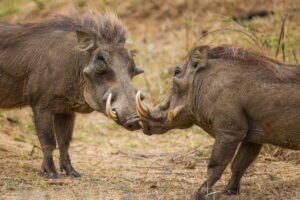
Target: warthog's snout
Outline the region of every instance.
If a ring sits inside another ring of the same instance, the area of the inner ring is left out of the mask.
[[[120,102],[115,102],[115,98],[113,98],[113,94],[111,93],[109,93],[105,95],[104,98],[106,101],[106,109],[105,107],[106,114],[108,117],[112,119],[116,122],[121,125],[128,130],[133,131],[133,130],[137,130],[141,128],[139,124],[139,122],[140,118],[138,114],[135,113],[135,110],[131,111],[130,108],[130,107],[119,106],[117,105],[122,105],[122,101]]]
[[[133,130],[137,130],[141,128],[139,123],[140,119],[140,118],[135,112],[134,114],[128,117],[127,120],[123,126],[128,130],[133,131]]]

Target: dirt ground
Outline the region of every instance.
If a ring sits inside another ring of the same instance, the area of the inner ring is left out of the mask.
[[[166,135],[156,136],[146,136],[139,132],[128,132],[96,113],[78,116],[77,123],[70,152],[74,166],[81,172],[82,177],[78,179],[70,178],[61,173],[61,181],[51,181],[39,175],[39,171],[42,157],[38,142],[34,134],[33,125],[31,121],[31,113],[29,109],[5,113],[1,116],[1,122],[4,133],[0,134],[1,139],[0,146],[0,189],[1,199],[103,199],[107,200],[124,199],[189,199],[190,194],[197,189],[206,176],[206,166],[213,140],[197,127],[183,131],[172,131]],[[237,199],[300,199],[300,163],[294,160],[286,161],[272,156],[267,153],[263,153],[245,175],[243,179],[242,193]],[[216,192],[221,191],[231,175],[228,169],[215,188]],[[56,164],[58,162],[58,153],[56,150],[55,155]]]
[[[141,131],[129,132],[98,113],[77,116],[73,140],[70,150],[71,157],[74,167],[82,174],[81,178],[70,178],[61,173],[59,181],[52,181],[40,175],[42,156],[32,121],[32,114],[29,107],[10,111],[0,110],[0,200],[9,199],[43,199],[47,200],[54,199],[147,200],[159,200],[188,199],[206,178],[206,166],[211,150],[213,139],[198,127],[185,130],[174,130],[164,135],[146,136]],[[171,67],[179,63],[197,39],[201,38],[198,43],[214,45],[228,43],[246,46],[275,57],[282,23],[281,17],[288,13],[288,19],[285,25],[285,50],[280,49],[277,59],[292,63],[298,63],[300,59],[300,0],[282,1],[277,0],[231,1],[212,0],[173,0],[160,1],[130,0],[126,1],[116,0],[79,0],[70,2],[65,0],[48,1],[40,0],[9,0],[0,2],[0,16],[2,20],[14,22],[35,21],[60,13],[68,13],[71,4],[76,4],[80,12],[87,10],[115,10],[130,30],[128,48],[137,49],[136,63],[145,68],[146,73],[134,79],[134,84],[145,92],[148,103],[156,103],[170,86]],[[219,196],[230,176],[229,167],[214,188],[214,194],[221,199],[245,199],[296,200],[300,199],[300,152],[285,150],[266,145],[261,154],[242,179],[241,195],[234,197]],[[275,11],[270,16],[254,18],[241,24],[233,21],[231,17],[240,17],[254,10]],[[219,31],[210,35],[210,31],[226,28],[239,31]],[[58,167],[59,154],[56,149],[54,158]]]

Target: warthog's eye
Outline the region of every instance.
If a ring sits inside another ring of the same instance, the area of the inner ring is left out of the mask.
[[[97,56],[97,60],[105,62],[105,59],[103,55],[102,54],[98,54]]]
[[[96,60],[99,62],[106,64],[108,64],[110,60],[110,57],[108,53],[106,52],[101,52],[96,55]]]
[[[195,68],[197,68],[198,64],[199,63],[195,62],[193,64],[192,62],[192,67]]]
[[[181,73],[181,69],[179,67],[175,67],[174,74],[174,76],[176,76],[180,74]]]
[[[109,55],[108,55],[105,53],[100,53],[98,54],[97,54],[95,58],[96,62],[94,64],[94,72],[99,75],[101,75],[105,73],[107,69],[107,65],[109,61]]]

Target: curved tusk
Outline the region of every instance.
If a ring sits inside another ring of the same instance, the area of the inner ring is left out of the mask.
[[[142,102],[141,98],[141,94],[140,90],[139,90],[136,95],[136,110],[138,114],[142,117],[147,117],[149,112],[149,108],[144,104]]]
[[[174,118],[174,116],[173,111],[169,111],[167,117],[169,122],[172,122]]]
[[[117,121],[117,116],[116,111],[113,111],[111,105],[112,94],[110,93],[108,96],[106,103],[106,115],[110,118],[116,121]]]
[[[166,117],[168,117],[168,121],[170,122],[174,121],[173,120],[184,107],[185,106],[180,105],[182,106],[178,106],[176,107],[172,110],[168,112],[168,116]]]
[[[138,122],[141,128],[144,129],[144,126],[142,122],[140,121]]]

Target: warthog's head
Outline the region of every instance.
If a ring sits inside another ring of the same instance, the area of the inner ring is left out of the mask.
[[[192,104],[193,96],[198,94],[196,94],[197,89],[193,87],[193,83],[195,79],[195,75],[201,70],[204,70],[207,64],[208,46],[201,46],[193,49],[190,53],[188,58],[182,66],[183,67],[175,67],[174,71],[173,84],[172,90],[169,96],[163,101],[153,108],[150,108],[142,102],[142,100],[140,97],[140,92],[137,93],[136,98],[136,109],[141,118],[140,125],[142,126],[144,133],[149,135],[154,134],[161,134],[166,132],[171,129],[178,128],[182,129],[190,127],[194,124],[194,120],[192,108]]]
[[[143,72],[144,71],[136,66],[133,57],[133,52],[129,50],[125,47],[126,36],[126,32],[124,28],[117,19],[112,19],[112,16],[102,16],[102,21],[98,22],[98,31],[94,31],[77,30],[77,36],[79,47],[82,51],[88,52],[90,56],[89,64],[85,67],[83,72],[84,76],[84,98],[91,108],[104,113],[110,118],[127,129],[130,130],[135,130],[140,128],[138,123],[139,117],[136,113],[135,106],[135,96],[137,91],[132,84],[133,77]]]

